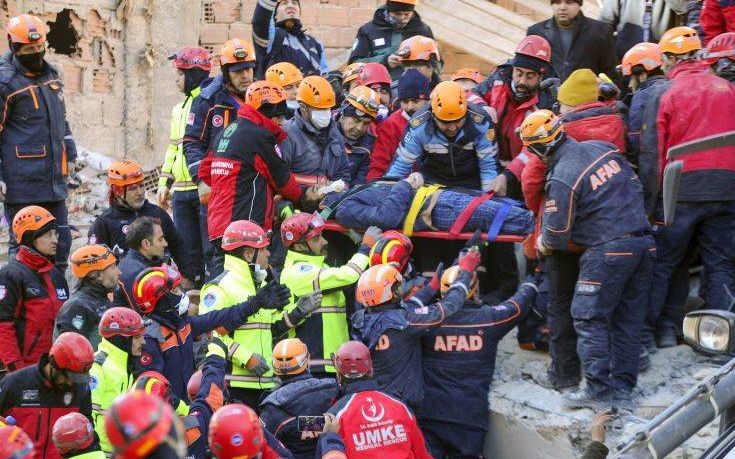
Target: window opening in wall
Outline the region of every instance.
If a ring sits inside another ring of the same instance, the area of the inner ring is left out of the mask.
[[[79,36],[78,32],[73,28],[71,20],[72,9],[64,9],[58,13],[54,22],[47,22],[50,28],[47,38],[49,47],[54,50],[55,53],[70,56],[76,55],[80,51],[78,46]]]

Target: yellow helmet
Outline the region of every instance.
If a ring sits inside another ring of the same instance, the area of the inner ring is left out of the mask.
[[[345,101],[354,107],[357,111],[358,116],[366,115],[374,119],[376,118],[380,107],[380,100],[378,94],[373,90],[366,86],[355,86],[345,97]]]
[[[695,29],[684,26],[680,26],[667,30],[661,38],[659,42],[659,50],[661,54],[669,53],[679,55],[702,49],[702,44]]]
[[[265,76],[265,80],[271,83],[277,84],[283,87],[293,84],[300,83],[303,79],[303,74],[296,66],[288,62],[280,62],[269,67],[266,71]]]
[[[459,276],[460,272],[459,266],[455,265],[443,271],[440,281],[441,283],[440,290],[442,295],[444,295],[456,281]],[[472,271],[471,286],[467,293],[467,298],[473,297],[478,288],[479,280],[476,272]]]
[[[550,148],[554,146],[562,139],[564,130],[561,119],[549,110],[538,110],[527,116],[519,128],[518,132],[524,146],[528,147],[531,152],[539,156],[546,157],[550,152]]]
[[[320,109],[329,109],[335,106],[336,95],[330,83],[324,78],[320,76],[313,75],[305,78],[300,83],[297,94],[297,100],[305,104],[310,107]]]
[[[442,121],[455,121],[464,117],[468,111],[466,93],[460,84],[454,81],[444,81],[437,85],[431,94],[431,100],[432,112],[435,117]]]

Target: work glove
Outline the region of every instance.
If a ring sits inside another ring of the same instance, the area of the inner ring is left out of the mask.
[[[167,210],[169,206],[168,202],[169,196],[169,190],[166,186],[162,186],[157,189],[157,198],[158,204],[163,210]]]
[[[432,278],[429,280],[428,286],[435,292],[440,291],[441,285],[441,277],[443,273],[444,269],[444,263],[439,263]]]
[[[289,303],[291,296],[290,290],[284,285],[280,284],[274,280],[269,283],[264,287],[257,291],[256,294],[249,299],[256,307],[266,309],[281,309]]]
[[[317,290],[312,292],[307,295],[300,297],[296,304],[296,308],[299,312],[305,316],[307,316],[317,309],[321,306],[323,296],[321,291]]]
[[[458,265],[461,271],[469,272],[470,273],[475,272],[480,263],[481,259],[480,252],[476,249],[472,249],[465,253],[460,256],[458,261]]]
[[[206,206],[209,202],[211,192],[211,188],[207,184],[202,181],[200,181],[198,185],[198,192],[200,203]]]
[[[484,244],[482,240],[482,232],[478,228],[473,234],[471,238],[467,241],[462,250],[462,252],[466,252],[474,248],[479,248]]]
[[[540,233],[536,241],[536,243],[537,249],[541,255],[546,256],[550,255],[552,251],[553,250],[549,248],[544,244],[543,239],[543,235],[541,234]]]
[[[253,353],[251,357],[248,361],[245,366],[247,370],[260,377],[267,373],[270,369],[270,368],[264,358],[259,354]]]
[[[361,244],[371,248],[374,246],[378,239],[382,234],[382,230],[375,226],[370,226],[365,232],[362,239]]]

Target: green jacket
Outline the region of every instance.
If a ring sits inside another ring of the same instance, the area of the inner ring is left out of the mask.
[[[66,459],[105,459],[107,458],[106,454],[102,451],[98,450],[71,456],[66,456]]]
[[[276,310],[262,309],[249,318],[245,325],[239,327],[233,333],[219,336],[229,348],[228,358],[232,363],[225,379],[231,387],[255,389],[269,389],[275,387],[276,380],[271,369],[260,377],[247,370],[245,366],[254,353],[261,355],[270,366],[272,358],[273,336],[271,327],[282,319],[282,314]],[[241,303],[256,293],[256,289],[250,267],[246,261],[226,254],[224,264],[224,272],[202,288],[201,294],[200,314],[229,307]]]
[[[290,330],[289,336],[300,338],[309,348],[312,371],[336,373],[330,359],[331,354],[336,353],[340,345],[349,340],[349,336],[346,307],[346,300],[343,290],[355,284],[369,263],[369,259],[364,253],[358,252],[342,267],[331,267],[326,264],[323,256],[306,255],[293,251],[288,251],[280,281],[291,289],[292,301],[284,310],[288,316],[295,310],[298,298],[320,289],[323,293],[322,305],[294,329]]]
[[[158,187],[172,188],[174,192],[181,191],[196,190],[198,186],[193,182],[188,170],[183,150],[183,139],[190,112],[191,107],[194,100],[201,92],[201,88],[195,88],[185,100],[175,106],[172,110],[172,115],[170,133],[170,141],[161,170]]]

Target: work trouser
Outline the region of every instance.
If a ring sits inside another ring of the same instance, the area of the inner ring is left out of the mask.
[[[206,210],[202,211],[197,189],[184,191],[174,191],[172,198],[172,208],[174,225],[184,241],[189,257],[196,263],[197,271],[200,281],[205,280],[205,263],[207,263],[211,254],[207,256],[211,250],[208,238]]]
[[[707,307],[713,309],[728,309],[733,301],[730,295],[735,288],[733,262],[735,258],[735,201],[721,202],[677,202],[675,217],[671,226],[657,228],[656,241],[658,249],[658,258],[655,264],[649,307],[650,313],[647,319],[648,326],[660,328],[662,320],[671,322],[673,327],[681,321],[681,310],[676,310],[665,300],[671,288],[675,288],[673,274],[687,255],[691,241],[695,238],[699,246],[701,259],[704,267],[705,281],[707,287],[704,291],[704,297]],[[679,283],[683,281],[679,275]]]
[[[580,362],[577,352],[577,337],[571,313],[571,308],[576,284],[579,277],[579,268],[580,254],[562,251],[555,251],[545,259],[544,269],[548,272],[549,280],[548,326],[550,331],[549,348],[552,360],[549,375],[552,382],[558,387],[566,387],[577,386],[580,381]]]
[[[577,349],[587,382],[587,391],[590,396],[599,399],[629,397],[637,382],[642,329],[645,320],[656,250],[652,236],[634,235],[618,239],[587,249],[580,259],[580,272],[572,303],[571,311],[577,336]]]
[[[71,245],[71,233],[68,221],[68,215],[65,200],[51,202],[28,204],[17,204],[5,203],[4,206],[5,217],[11,229],[9,232],[9,243],[8,258],[14,257],[18,250],[18,241],[16,241],[12,229],[12,222],[17,212],[26,207],[32,205],[37,205],[46,209],[56,218],[58,241],[55,266],[64,274],[68,265],[68,261]]]
[[[483,453],[485,438],[487,433],[487,429],[481,429],[476,427],[447,422],[440,422],[432,420],[419,420],[419,424],[428,448],[432,456],[437,459],[475,459],[484,457]]]

